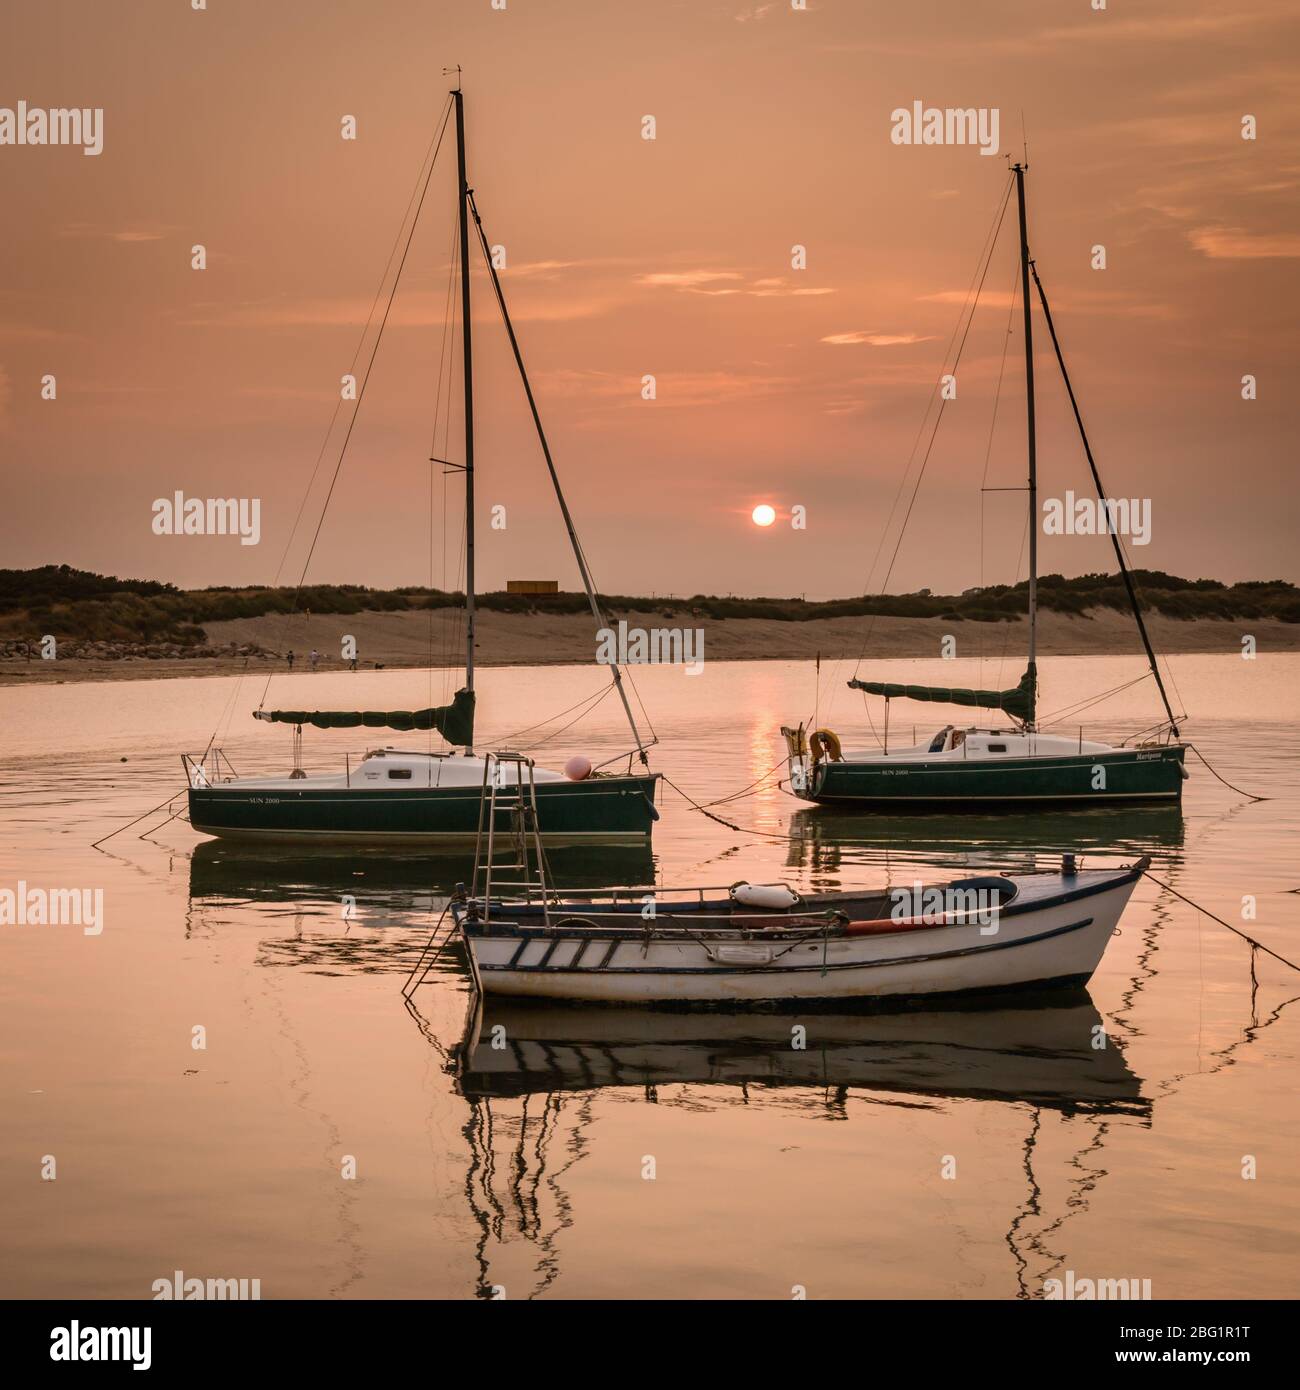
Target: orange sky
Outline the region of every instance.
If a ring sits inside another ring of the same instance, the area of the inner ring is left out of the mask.
[[[1229,579],[1296,577],[1296,332],[1299,164],[1295,7],[1284,0],[1113,0],[1099,13],[1088,0],[769,4],[587,0],[304,2],[137,0],[128,7],[82,0],[14,9],[0,56],[0,105],[104,107],[104,153],[0,145],[0,421],[2,565],[66,564],[190,585],[297,579],[301,545],[280,571],[285,545],[446,90],[445,64],[464,66],[471,174],[490,239],[508,251],[504,281],[556,456],[598,581],[606,591],[840,595],[880,586],[871,565],[1005,177],[1005,161],[965,147],[893,145],[889,113],[909,105],[999,107],[1003,153],[1020,154],[1021,112],[1029,140],[1030,234],[1109,490],[1152,500],[1153,541],[1131,552],[1137,565]],[[430,440],[452,210],[448,142],[308,579],[390,585],[444,580],[442,555],[430,556]],[[1017,485],[1024,474],[1018,309],[996,429],[990,429],[1015,267],[1005,236],[889,587],[951,590],[1022,574],[1023,497],[989,488]],[[481,588],[524,576],[577,580],[483,279],[476,283]],[[262,542],[153,535],[151,503],[175,492],[262,498]],[[1042,494],[1086,490],[1086,473],[1039,322]],[[1043,571],[1110,568],[1106,541],[1068,536],[1042,542]],[[754,503],[771,501],[781,518],[765,533],[747,521]],[[440,476],[433,495],[436,553],[443,530]],[[1259,400],[1240,399],[1244,373],[1258,376]],[[192,244],[208,247],[208,269],[190,270]],[[57,401],[39,399],[43,374],[57,376]],[[506,530],[487,528],[491,505],[506,506]],[[1089,268],[1093,244],[1107,246],[1108,269]],[[808,247],[807,270],[790,269],[793,244]],[[657,376],[658,400],[641,400],[643,374]],[[1259,139],[1241,140],[1242,115],[1257,117]],[[806,531],[785,521],[792,505],[807,507]],[[339,138],[345,114],[358,117],[358,140]]]

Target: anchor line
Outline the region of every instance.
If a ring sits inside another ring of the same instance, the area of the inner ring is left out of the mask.
[[[742,834],[750,834],[780,842],[787,842],[789,836],[741,826],[713,813],[697,802],[662,772],[663,781],[680,795],[694,810],[729,829]]]
[[[1253,802],[1257,802],[1271,800],[1272,798],[1250,793],[1230,783],[1218,773],[1195,745],[1190,743],[1186,745],[1198,758],[1209,771],[1223,784],[1239,794],[1247,797]]]
[[[1168,884],[1157,878],[1148,871],[1144,870],[1143,876],[1200,912],[1250,944],[1254,950],[1262,951],[1293,970],[1300,972],[1300,965],[1288,959],[1208,910]]]
[[[89,848],[97,848],[103,843],[144,820],[163,810],[170,807],[177,797],[183,794],[183,792],[173,792],[168,798],[157,806],[114,830],[92,843]]]

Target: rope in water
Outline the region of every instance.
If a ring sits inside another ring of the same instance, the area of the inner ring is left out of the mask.
[[[108,834],[91,843],[90,848],[97,848],[108,840],[168,807],[175,801],[176,797],[183,794],[182,792],[173,792],[166,800],[150,810],[112,831]]]
[[[1163,889],[1171,893],[1178,898],[1250,944],[1254,949],[1262,951],[1293,970],[1300,971],[1300,966],[1248,935],[1183,894],[1164,881],[1158,879],[1148,871],[1144,871],[1144,876]]]
[[[1185,746],[1190,749],[1210,772],[1225,786],[1241,795],[1248,797],[1253,802],[1271,800],[1272,798],[1250,793],[1230,783],[1218,773],[1195,745],[1189,743]]]
[[[789,842],[789,834],[775,833],[741,826],[713,813],[697,802],[668,777],[661,773],[664,782],[680,795],[692,808],[708,818],[738,833],[754,835],[776,841]]]

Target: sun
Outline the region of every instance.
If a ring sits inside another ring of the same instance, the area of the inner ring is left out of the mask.
[[[776,518],[776,512],[771,505],[764,503],[755,506],[751,514],[751,518],[754,524],[764,528],[772,525]]]

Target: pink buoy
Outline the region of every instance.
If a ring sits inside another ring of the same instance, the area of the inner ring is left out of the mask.
[[[575,755],[568,760],[564,768],[565,776],[571,780],[580,781],[590,777],[592,770],[592,765],[589,759],[582,755]]]

